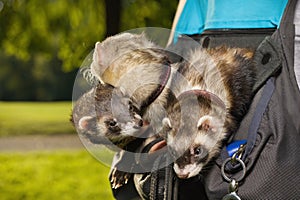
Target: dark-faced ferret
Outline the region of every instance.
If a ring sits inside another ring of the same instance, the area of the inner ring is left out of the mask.
[[[143,122],[140,116],[135,113],[135,108],[130,102],[131,100],[121,93],[122,91],[107,84],[99,84],[99,85],[82,95],[75,103],[72,113],[71,120],[77,131],[81,136],[88,139],[92,144],[102,144],[116,151],[118,155],[125,157],[128,159],[132,160],[132,162],[127,161],[130,165],[134,165],[134,159],[130,153],[127,153],[128,150],[133,152],[142,145],[146,136],[142,134],[147,134],[147,126],[144,126]],[[113,169],[110,177],[112,185],[112,188],[117,188],[127,183],[131,175],[130,171],[119,171],[120,166],[124,165],[121,160],[116,162]]]
[[[232,133],[236,131],[252,99],[252,88],[255,82],[256,70],[252,60],[253,52],[245,49],[219,47],[219,48],[207,50],[199,49],[191,53],[189,62],[183,63],[180,67],[177,75],[172,79],[171,90],[178,95],[176,101],[170,102],[168,109],[168,117],[163,119],[163,130],[161,133],[166,139],[170,152],[174,158],[174,169],[179,178],[189,178],[198,174],[207,164],[210,161],[219,154],[221,145]]]
[[[72,121],[79,134],[90,140],[93,144],[104,144],[109,147],[113,147],[117,146],[118,148],[123,149],[131,142],[137,139],[144,130],[143,127],[143,122],[140,116],[134,112],[134,107],[130,108],[131,105],[128,98],[124,95],[120,95],[121,91],[107,84],[104,85],[100,84],[97,87],[90,90],[77,100],[72,111]],[[120,97],[123,99],[115,99]]]

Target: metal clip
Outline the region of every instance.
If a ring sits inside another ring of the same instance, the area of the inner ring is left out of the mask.
[[[229,182],[229,193],[222,198],[222,200],[241,200],[237,193],[239,182],[245,177],[246,173],[246,167],[242,159],[241,159],[243,154],[245,150],[246,145],[242,144],[243,145],[240,145],[238,149],[232,156],[232,157],[227,158],[223,163],[221,169],[221,173],[224,179],[228,182]],[[225,172],[225,167],[227,163],[229,163],[230,161],[232,165],[238,164],[239,162],[242,168],[242,173],[239,177],[235,178],[227,176],[227,175]]]
[[[221,167],[221,173],[223,177],[227,182],[231,182],[233,179],[232,177],[228,177],[225,172],[225,167],[227,163],[231,162],[231,158],[227,158],[223,163]],[[242,173],[238,178],[234,179],[238,182],[242,181],[243,177],[244,178],[246,174],[246,167],[244,163],[241,159],[237,158],[236,157],[236,161],[241,164],[242,169]]]
[[[237,151],[233,154],[231,158],[231,162],[233,165],[237,163],[237,158],[240,159],[241,159],[246,147],[246,146],[245,144],[241,144]]]

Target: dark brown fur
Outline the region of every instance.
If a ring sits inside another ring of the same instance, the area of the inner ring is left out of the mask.
[[[89,139],[92,143],[99,144],[105,144],[111,146],[115,145],[122,149],[126,147],[132,141],[136,140],[136,136],[128,134],[134,129],[135,133],[139,133],[143,131],[142,128],[143,124],[141,118],[137,118],[133,110],[128,109],[128,103],[129,99],[123,96],[122,99],[115,99],[115,93],[121,92],[108,84],[104,85],[100,84],[97,87],[84,94],[75,104],[72,114],[72,120],[76,128],[80,134]],[[125,128],[129,122],[132,126],[128,125],[129,129],[127,133]]]

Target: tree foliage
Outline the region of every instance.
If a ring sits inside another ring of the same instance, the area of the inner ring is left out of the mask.
[[[6,0],[3,9],[0,15],[0,22],[1,30],[0,37],[1,45],[6,55],[13,56],[20,60],[26,61],[33,60],[39,60],[48,61],[55,57],[62,61],[62,66],[65,71],[69,71],[73,68],[78,66],[83,57],[92,46],[95,41],[102,39],[105,30],[104,13],[105,13],[103,3],[104,2],[96,0],[83,1],[39,0],[33,0],[27,1],[23,0]]]
[[[123,6],[122,4],[123,10],[121,20],[121,30],[123,31],[140,27],[158,27],[167,28],[171,29],[172,21],[177,7],[178,1],[172,0],[127,0],[123,2]]]
[[[1,0],[0,5],[0,62],[1,66],[0,75],[0,99],[8,100],[12,99],[17,100],[51,100],[70,99],[76,71],[80,66],[85,58],[93,49],[95,42],[103,40],[106,34],[106,31],[110,24],[106,24],[105,15],[106,17],[105,0],[32,0],[28,1],[24,0]],[[121,9],[120,30],[123,31],[134,28],[152,26],[170,28],[173,17],[176,9],[177,1],[161,0],[121,0]]]

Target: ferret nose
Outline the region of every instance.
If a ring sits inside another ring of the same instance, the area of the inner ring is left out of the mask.
[[[143,120],[139,120],[138,123],[139,126],[143,126]]]

